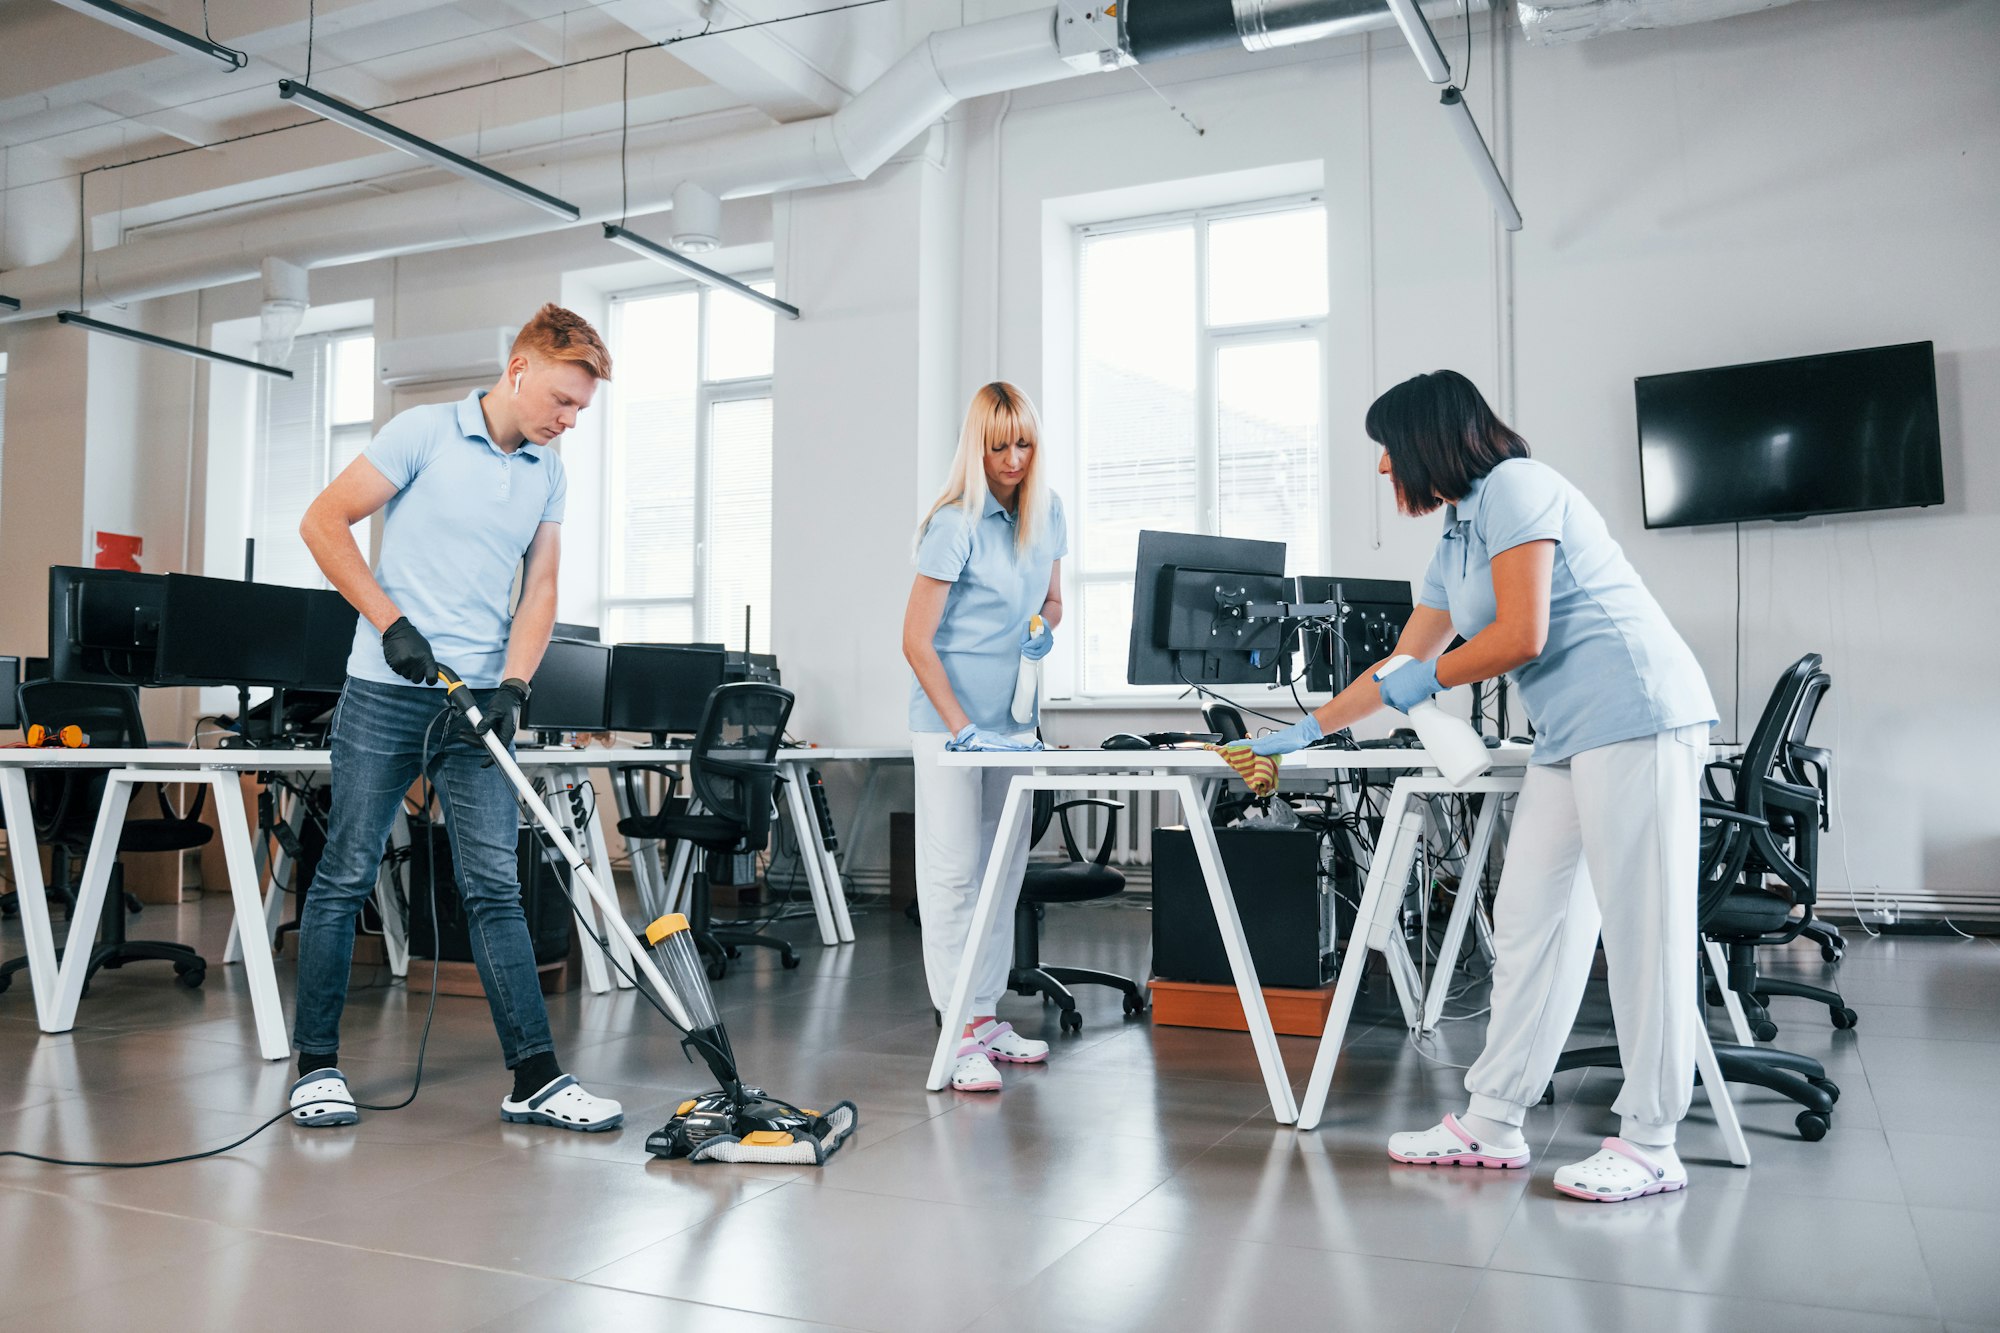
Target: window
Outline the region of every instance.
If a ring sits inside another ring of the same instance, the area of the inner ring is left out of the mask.
[[[8,357],[4,352],[0,352],[0,476],[4,476],[4,451],[6,392]]]
[[[734,294],[706,288],[676,288],[614,299],[611,326],[618,377],[610,387],[609,465],[606,469],[604,634],[609,641],[720,642],[739,649],[744,643],[747,612],[752,651],[767,652],[770,639],[773,317],[767,310]],[[752,284],[768,293],[773,283]]]
[[[297,530],[306,508],[331,479],[360,454],[372,438],[374,409],[373,338],[367,330],[297,336],[285,365],[295,373],[292,381],[262,376],[258,386],[258,431],[254,454],[249,533],[256,541],[256,578],[261,582],[317,588],[326,584]],[[372,519],[356,525],[354,533],[365,556],[371,547]]]
[[[1325,209],[1316,197],[1079,228],[1078,435],[1081,483],[1071,528],[1080,631],[1079,694],[1123,694],[1137,533],[1146,528],[1285,541],[1290,573],[1317,573],[1325,545],[1323,479],[1327,290]]]

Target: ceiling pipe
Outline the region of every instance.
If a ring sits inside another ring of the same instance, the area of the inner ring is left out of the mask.
[[[560,187],[588,225],[666,211],[677,186],[692,179],[722,200],[850,182],[868,177],[964,99],[1044,84],[1098,70],[1239,45],[1253,50],[1392,26],[1387,0],[1127,0],[1110,14],[1065,4],[934,33],[913,46],[879,78],[830,116],[665,145],[629,158],[629,196],[617,149],[512,172],[531,186]],[[454,182],[326,205],[308,196],[280,211],[235,223],[134,239],[90,254],[87,285],[92,302],[126,303],[259,277],[264,256],[280,255],[308,269],[545,234],[566,225],[533,210],[496,204],[490,191],[477,184]],[[21,301],[20,318],[50,315],[75,302],[78,265],[71,258],[0,274],[0,288]],[[1457,0],[1425,0],[1425,9],[1442,18],[1458,12]],[[1473,8],[1488,9],[1491,0],[1469,0]]]

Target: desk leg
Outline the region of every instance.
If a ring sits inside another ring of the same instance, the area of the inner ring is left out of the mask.
[[[1753,1046],[1754,1040],[1740,996],[1728,986],[1728,964],[1723,948],[1717,941],[1704,938],[1703,945],[1709,968],[1716,982],[1732,1027],[1735,1043],[1742,1046]]]
[[[644,854],[651,841],[635,838],[627,838],[626,843],[634,885],[642,910],[649,922],[671,910],[664,887],[659,881],[657,859]],[[615,807],[622,822],[633,817],[636,812],[630,801],[624,774],[614,771],[611,776]]]
[[[85,982],[112,869],[116,862],[118,840],[132,791],[132,778],[114,770],[107,780],[85,863],[58,976],[55,1001],[52,1012],[42,1026],[45,1032],[71,1031]]]
[[[268,880],[263,876],[265,856],[263,839],[258,839],[253,846],[253,872],[266,886],[263,901],[263,914],[267,947],[274,943],[282,915],[286,882],[294,869],[281,841],[269,859]],[[287,825],[293,838],[297,839],[302,834],[304,802],[288,794],[281,798],[286,802],[278,812],[281,822]],[[242,960],[242,942],[240,924],[233,919],[222,960],[226,966]],[[219,784],[215,790],[219,799],[223,793]]]
[[[1696,1027],[1697,1041],[1697,1067],[1701,1074],[1702,1084],[1714,1113],[1732,1164],[1748,1168],[1751,1164],[1751,1153],[1705,1023],[1698,1023]]]
[[[1016,774],[1010,783],[982,881],[982,885],[950,1000],[942,1019],[940,1035],[926,1085],[932,1092],[947,1089],[962,1031],[971,1014],[973,977],[980,947],[995,928],[1000,896],[1000,878],[1007,859],[1006,852],[1022,835],[1030,802],[1026,774]]]
[[[58,966],[40,866],[25,769],[11,766],[0,770],[0,811],[4,811],[14,881],[26,948],[30,984],[38,1021],[44,1031],[60,1030],[50,1025],[58,998]]]
[[[797,844],[800,859],[807,876],[809,892],[823,945],[831,947],[841,942],[824,878],[816,825],[811,815],[803,788],[802,770],[786,764],[784,774],[784,810]]]
[[[1389,843],[1373,858],[1352,933],[1346,945],[1332,1003],[1298,1119],[1300,1129],[1315,1129],[1321,1118],[1358,990],[1367,953],[1372,948],[1388,949],[1389,924],[1394,921],[1424,818],[1407,790],[1399,783],[1392,793],[1382,826],[1392,832]]]
[[[1471,838],[1467,857],[1461,871],[1459,888],[1440,951],[1438,965],[1422,1015],[1422,1031],[1429,1032],[1436,1030],[1447,997],[1467,926],[1477,913],[1479,886],[1497,822],[1497,810],[1504,797],[1499,792],[1486,792]]]
[[[239,927],[263,921],[263,904],[259,896],[247,823],[239,799],[233,799],[238,780],[233,772],[211,774],[221,838]],[[243,962],[250,990],[260,1051],[264,1059],[286,1060],[290,1049],[269,941],[262,948],[245,948]]]
[[[550,800],[546,803],[555,821],[573,845],[584,843],[573,817],[573,807],[566,789],[573,779],[573,770],[559,768],[550,775]],[[585,986],[591,994],[604,994],[612,989],[609,972],[603,952],[587,942],[581,951]],[[595,904],[578,876],[571,875],[571,898],[586,936],[599,933],[599,915]],[[604,922],[602,932],[608,943],[619,934],[611,922]]]
[[[1206,805],[1199,797],[1194,780],[1181,775],[1175,783],[1184,806],[1182,813],[1208,890],[1226,956],[1236,982],[1247,1025],[1262,1070],[1275,1119],[1280,1124],[1292,1124],[1298,1120],[1298,1111],[1233,897]]]
[[[615,895],[615,881],[612,874],[611,860],[599,810],[593,800],[580,848],[588,856],[592,872],[607,892]],[[615,930],[610,932],[614,950],[627,971],[632,971],[635,965],[628,941],[629,932]],[[626,975],[618,974],[615,979],[619,988],[630,988],[633,983]],[[571,776],[578,782],[588,782],[587,770],[575,770]]]

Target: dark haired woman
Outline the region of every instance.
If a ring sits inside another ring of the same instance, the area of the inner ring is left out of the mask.
[[[1494,914],[1495,964],[1486,1048],[1465,1077],[1470,1107],[1428,1130],[1392,1135],[1388,1154],[1399,1163],[1524,1168],[1531,1154],[1520,1127],[1550,1079],[1579,1006],[1601,931],[1625,1083],[1616,1104],[1622,1131],[1591,1158],[1556,1171],[1556,1188],[1575,1197],[1614,1202],[1681,1189],[1688,1179],[1672,1145],[1691,1098],[1695,1056],[1699,781],[1716,712],[1701,669],[1588,500],[1552,468],[1529,459],[1525,441],[1497,418],[1470,380],[1442,370],[1394,386],[1371,406],[1365,423],[1405,514],[1445,510],[1443,533],[1396,652],[1414,660],[1377,681],[1372,669],[1302,722],[1250,743],[1263,754],[1300,748],[1385,706],[1405,710],[1446,688],[1510,674],[1538,731],[1515,814]],[[1439,656],[1456,632],[1466,643]]]

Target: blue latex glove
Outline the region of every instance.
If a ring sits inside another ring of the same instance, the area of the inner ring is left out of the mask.
[[[1040,661],[1051,651],[1053,644],[1053,632],[1044,619],[1044,628],[1038,636],[1025,627],[1020,638],[1020,651],[1023,658],[1030,661]]]
[[[1381,698],[1386,705],[1404,713],[1441,691],[1434,661],[1410,661],[1385,677],[1378,674],[1375,678],[1379,682]]]
[[[1038,739],[1032,738],[1025,742],[1015,740],[1003,735],[979,730],[969,723],[949,741],[945,748],[949,751],[1029,752],[1042,750],[1045,745]]]
[[[1324,733],[1313,714],[1307,714],[1301,721],[1271,733],[1253,738],[1236,744],[1247,744],[1252,753],[1262,756],[1280,755],[1300,750],[1323,738]]]

